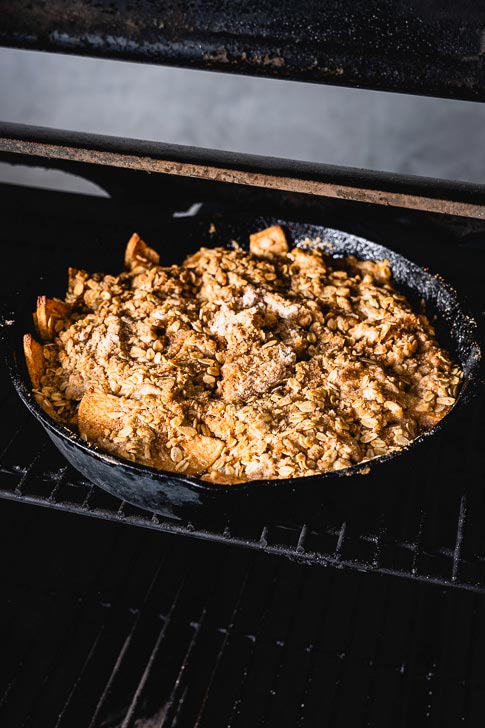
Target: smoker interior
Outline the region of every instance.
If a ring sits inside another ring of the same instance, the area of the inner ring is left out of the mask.
[[[0,630],[2,645],[0,725],[5,726],[84,728],[88,726],[184,727],[247,726],[379,726],[439,725],[482,725],[484,690],[482,659],[485,646],[485,602],[481,596],[403,580],[297,565],[279,557],[155,533],[140,529],[6,503],[1,508],[2,540],[8,558],[3,569]]]
[[[4,555],[0,724],[8,726],[100,726],[407,725],[427,720],[434,725],[479,724],[485,688],[480,670],[483,634],[485,544],[482,525],[484,465],[481,456],[484,412],[482,390],[455,425],[445,429],[432,458],[402,473],[377,499],[349,508],[322,501],[319,528],[253,520],[249,511],[235,524],[207,517],[195,523],[172,522],[126,505],[94,487],[69,468],[21,404],[3,369],[0,382],[3,416],[0,423],[0,496],[5,498],[0,510]],[[111,199],[2,186],[3,301],[9,306],[43,292],[52,293],[51,281],[62,280],[68,264],[81,264],[83,255],[119,264],[125,242],[134,228],[170,262],[178,259],[176,239],[171,233],[171,218],[201,201],[200,214],[278,215],[347,230],[390,247],[446,277],[479,320],[483,314],[484,222],[192,180],[95,168],[96,179],[112,192]]]

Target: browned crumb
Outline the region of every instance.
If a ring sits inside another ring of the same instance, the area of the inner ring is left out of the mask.
[[[40,297],[35,318],[43,346],[26,337],[25,350],[35,394],[42,406],[59,421],[78,430],[84,439],[126,459],[220,483],[311,475],[341,469],[402,448],[444,416],[455,401],[462,373],[436,341],[433,328],[424,314],[414,313],[407,299],[393,287],[388,261],[333,260],[319,249],[288,248],[283,230],[276,226],[251,235],[249,253],[241,249],[202,248],[179,265],[161,267],[158,254],[133,234],[124,257],[127,271],[115,276],[69,269],[68,291],[64,302]]]

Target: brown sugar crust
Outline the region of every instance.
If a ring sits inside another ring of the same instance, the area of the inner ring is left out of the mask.
[[[161,267],[158,255],[134,233],[125,254],[126,271],[117,276],[69,269],[66,301],[40,297],[34,318],[43,346],[26,335],[25,354],[36,398],[51,416],[77,430],[85,440],[126,459],[220,483],[313,475],[340,469],[401,449],[425,430],[435,425],[452,407],[463,375],[438,344],[431,324],[424,314],[414,312],[405,297],[393,287],[388,261],[334,260],[316,247],[289,248],[282,228],[275,226],[251,235],[249,253],[239,248],[202,248],[179,265]]]

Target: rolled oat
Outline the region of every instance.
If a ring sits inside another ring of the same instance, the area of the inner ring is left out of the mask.
[[[27,335],[25,349],[35,395],[43,408],[59,421],[79,431],[83,438],[127,459],[221,483],[317,474],[346,467],[405,446],[421,432],[435,425],[453,405],[462,374],[436,340],[433,328],[424,314],[414,312],[406,298],[393,287],[388,261],[334,260],[318,249],[289,248],[282,229],[275,226],[252,236],[249,254],[236,245],[232,249],[202,248],[179,265],[161,267],[158,255],[134,234],[126,250],[126,271],[116,276],[70,269],[68,291],[64,302],[40,297],[34,320],[44,349]]]

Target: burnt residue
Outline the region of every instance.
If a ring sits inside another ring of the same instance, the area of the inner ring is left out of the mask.
[[[277,55],[269,53],[262,55],[256,52],[244,51],[237,55],[229,55],[227,49],[223,48],[210,51],[204,54],[203,58],[204,62],[208,64],[209,67],[222,64],[236,67],[242,64],[263,68],[268,67],[283,69],[286,65],[286,59],[281,55]]]
[[[0,0],[0,42],[4,45],[216,70],[299,80],[477,100],[485,100],[485,16],[477,3],[426,2],[391,0],[379,4],[358,0],[342,0],[338,4],[325,0],[298,3],[282,0],[276,5],[268,0],[249,0],[242,4],[228,0],[166,0],[119,0],[101,3],[94,0],[55,0],[33,3],[29,0]]]

